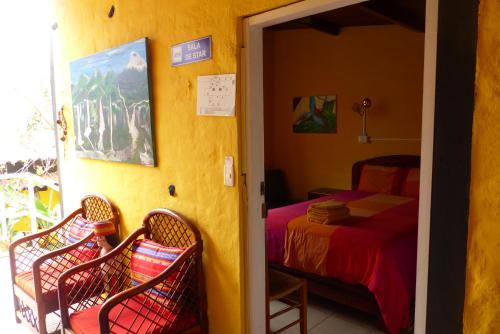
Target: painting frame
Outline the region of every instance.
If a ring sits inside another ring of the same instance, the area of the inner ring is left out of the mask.
[[[156,155],[153,116],[153,110],[150,68],[149,39],[145,37],[70,62],[71,88],[75,152],[77,157],[100,160],[135,164],[152,167],[156,166]]]
[[[314,95],[298,97],[293,97],[293,125],[292,127],[293,133],[315,133],[332,134],[337,133],[337,96],[332,94],[327,95]]]

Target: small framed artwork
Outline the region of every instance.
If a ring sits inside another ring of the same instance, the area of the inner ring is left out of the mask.
[[[76,152],[79,157],[154,166],[155,160],[151,111],[151,95],[148,71],[148,55],[147,38],[139,40],[83,58],[70,62],[72,101]]]
[[[293,99],[293,115],[294,113],[293,130],[294,133],[337,133],[336,95],[319,95],[317,96],[297,97]]]

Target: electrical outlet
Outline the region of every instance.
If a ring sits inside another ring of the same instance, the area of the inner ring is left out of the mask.
[[[224,160],[224,185],[229,187],[233,187],[234,185],[234,161],[232,156],[226,156]]]

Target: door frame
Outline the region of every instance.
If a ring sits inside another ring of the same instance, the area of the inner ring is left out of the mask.
[[[477,42],[477,14],[478,0],[463,0],[459,6],[452,0],[427,0],[424,63],[421,157],[421,173],[415,310],[415,333],[461,333],[465,282],[468,210],[470,178],[470,157],[474,100],[475,50]],[[243,22],[242,75],[243,93],[243,172],[246,176],[246,268],[246,303],[247,329],[249,333],[265,333],[265,279],[265,234],[264,221],[260,215],[263,198],[259,184],[264,180],[263,55],[263,28],[309,15],[364,2],[364,0],[307,0],[246,18]],[[443,262],[453,251],[457,256]],[[466,37],[454,38],[457,30]],[[461,135],[457,143],[455,136],[458,130]],[[459,127],[449,127],[451,121]],[[448,171],[452,165],[453,173]],[[456,191],[450,193],[450,187]]]
[[[57,106],[55,69],[54,34],[58,24],[53,24],[50,28],[47,27],[48,40],[49,46],[49,68],[50,84],[51,104],[54,130],[53,131],[55,144],[57,167],[57,173],[59,193],[60,216],[65,217],[64,197],[63,190],[62,169],[64,153],[64,146],[60,142],[61,137],[67,137],[65,134],[61,133],[58,124],[59,119]],[[47,1],[47,7],[51,10],[51,5],[49,1]],[[64,110],[61,110],[61,114],[63,114]]]

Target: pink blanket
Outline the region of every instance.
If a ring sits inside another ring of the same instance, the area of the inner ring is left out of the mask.
[[[410,325],[410,302],[414,298],[415,286],[418,212],[418,201],[363,192],[352,191],[340,193],[334,195],[281,208],[270,210],[266,224],[268,261],[272,263],[287,265],[296,269],[335,278],[350,284],[363,284],[373,293],[379,305],[382,317],[389,332],[393,334]],[[311,235],[307,235],[307,225],[300,226],[296,218],[305,215],[310,203],[333,199],[348,203],[354,215],[358,214],[364,218],[357,217],[349,224],[342,226],[332,226],[330,235],[327,228],[323,228],[321,233],[328,235],[329,244],[321,266],[314,266],[309,263],[315,256],[307,256],[307,240],[317,240]],[[283,262],[286,248],[287,263]],[[293,238],[300,238],[301,244],[297,243]],[[311,270],[317,267],[322,267],[321,271]],[[383,202],[391,202],[390,206]],[[294,224],[288,223],[295,219]]]

